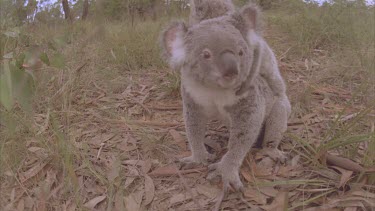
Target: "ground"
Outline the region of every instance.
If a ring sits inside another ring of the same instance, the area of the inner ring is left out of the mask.
[[[69,64],[70,71],[60,71],[46,83],[54,91],[47,100],[51,104],[63,102],[58,112],[45,109],[42,100],[33,117],[34,125],[30,137],[23,137],[26,156],[19,162],[18,168],[6,167],[1,181],[0,206],[7,210],[196,210],[209,210],[215,207],[221,192],[221,182],[206,180],[207,170],[206,166],[198,166],[191,169],[181,169],[178,159],[189,155],[182,115],[181,97],[170,80],[175,74],[170,70],[154,68],[134,72],[123,70],[121,66],[100,64],[97,57],[86,58],[94,49],[86,47],[80,62]],[[275,162],[257,149],[253,149],[246,158],[240,172],[241,178],[246,186],[243,194],[231,192],[224,197],[220,209],[225,210],[321,210],[370,210],[375,208],[375,186],[369,178],[375,169],[359,165],[359,158],[340,154],[340,150],[328,145],[326,150],[318,150],[321,143],[332,139],[333,133],[330,129],[334,123],[344,125],[359,116],[365,107],[363,103],[345,103],[354,97],[351,87],[344,87],[318,77],[327,67],[325,50],[317,50],[310,59],[288,58],[288,37],[269,28],[265,33],[267,39],[275,49],[281,72],[288,85],[288,95],[292,102],[293,112],[288,124],[288,130],[280,147],[289,157],[285,164]],[[228,133],[217,121],[209,124],[207,148],[220,158],[225,152]],[[374,130],[374,123],[364,118],[360,130]],[[369,139],[354,146],[365,154]],[[373,118],[374,110],[364,114]]]

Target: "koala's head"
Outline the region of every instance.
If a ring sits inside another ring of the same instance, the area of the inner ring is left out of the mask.
[[[238,87],[250,74],[254,74],[258,70],[253,70],[252,66],[257,60],[259,56],[257,52],[259,41],[256,29],[258,14],[258,9],[251,5],[244,7],[241,11],[230,16],[226,16],[208,20],[202,22],[189,28],[182,22],[178,22],[174,23],[167,28],[162,35],[162,39],[161,43],[164,50],[164,54],[172,68],[179,69],[199,82],[206,86],[228,89]]]
[[[192,0],[191,2],[191,6],[192,14],[193,18],[197,20],[198,22],[207,19],[214,18],[225,15],[229,14],[229,13],[234,11],[234,7],[232,2],[230,1],[232,0]]]

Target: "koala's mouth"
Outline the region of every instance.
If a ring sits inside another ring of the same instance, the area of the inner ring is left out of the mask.
[[[236,87],[236,86],[238,82],[238,76],[223,76],[219,78],[218,78],[217,82],[220,87],[225,88],[232,88]]]

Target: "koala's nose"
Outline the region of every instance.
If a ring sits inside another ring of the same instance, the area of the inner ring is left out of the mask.
[[[223,71],[223,77],[226,78],[230,79],[233,78],[238,75],[238,71],[236,57],[231,53],[224,53],[222,56],[222,64],[223,66],[221,67]]]

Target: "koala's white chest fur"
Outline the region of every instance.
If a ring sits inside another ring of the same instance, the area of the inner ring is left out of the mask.
[[[215,118],[223,120],[228,120],[228,114],[224,107],[229,106],[236,104],[238,100],[242,98],[242,96],[236,96],[234,90],[222,90],[210,88],[204,86],[189,77],[184,76],[182,79],[182,85],[184,89],[189,95],[195,103],[201,106],[204,110],[207,117],[211,118]]]

